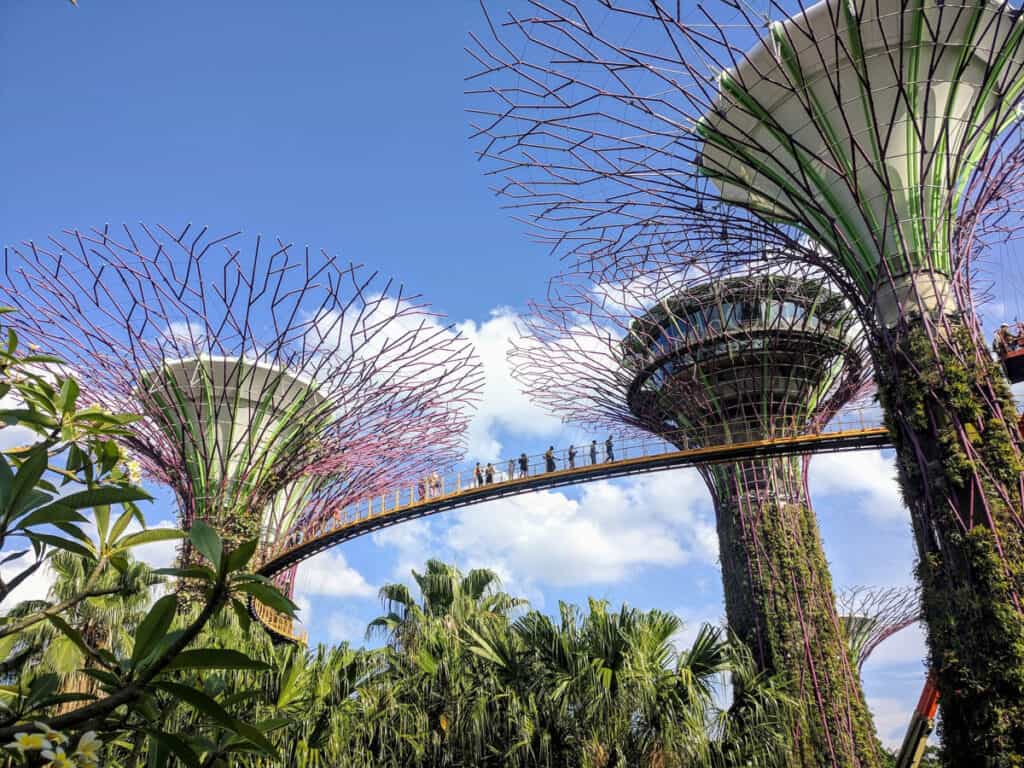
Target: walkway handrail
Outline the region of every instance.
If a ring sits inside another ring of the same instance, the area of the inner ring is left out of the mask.
[[[577,463],[575,467],[559,469],[477,485],[460,486],[447,490],[443,481],[439,493],[418,498],[411,493],[386,494],[365,503],[351,506],[307,535],[286,540],[277,547],[262,551],[257,571],[264,576],[272,576],[346,540],[415,518],[499,498],[605,478],[626,476],[687,466],[738,460],[762,456],[780,456],[839,451],[889,446],[888,430],[878,426],[860,426],[854,429],[839,430],[831,429],[796,436],[680,450],[676,448],[651,452],[650,448],[668,445],[655,439],[624,444],[613,461]],[[263,619],[269,609],[252,612],[276,637],[294,643],[291,618],[276,615],[273,627]]]

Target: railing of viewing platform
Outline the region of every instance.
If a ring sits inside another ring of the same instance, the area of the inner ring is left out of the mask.
[[[292,532],[263,551],[261,561],[265,563],[275,560],[288,550],[370,518],[377,518],[416,507],[498,486],[511,486],[541,475],[562,476],[572,473],[584,474],[584,470],[595,465],[616,465],[688,451],[711,451],[731,445],[749,446],[749,453],[755,452],[757,447],[783,443],[805,437],[837,435],[879,430],[882,420],[877,409],[860,408],[843,411],[819,429],[787,430],[783,424],[774,424],[772,432],[785,437],[762,440],[715,441],[711,444],[700,441],[681,439],[679,445],[654,436],[641,437],[612,434],[612,457],[606,449],[607,434],[596,440],[594,461],[591,455],[591,441],[577,446],[574,462],[569,461],[569,447],[554,451],[555,470],[549,470],[544,453],[528,455],[526,473],[520,470],[520,456],[490,462],[494,478],[488,483],[485,462],[481,462],[483,483],[477,481],[474,465],[464,465],[448,472],[425,477],[378,496],[357,502],[332,515]],[[743,459],[742,452],[737,452],[727,460]],[[798,452],[814,452],[812,446]],[[734,433],[747,431],[733,428]],[[701,463],[697,455],[693,463]],[[758,425],[763,434],[763,425]]]

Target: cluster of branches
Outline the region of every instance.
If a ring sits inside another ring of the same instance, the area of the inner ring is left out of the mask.
[[[377,274],[329,255],[262,238],[243,245],[237,233],[217,237],[188,226],[179,231],[141,225],[137,229],[73,231],[44,245],[32,242],[5,252],[4,301],[20,309],[13,324],[26,339],[59,355],[81,382],[83,397],[116,412],[142,413],[119,438],[150,476],[171,486],[179,498],[184,523],[239,505],[240,487],[250,508],[266,508],[278,493],[287,496],[277,508],[303,511],[264,521],[265,536],[271,540],[393,485],[452,462],[460,455],[463,434],[483,376],[470,345],[418,298]],[[219,364],[227,381],[197,396],[191,378],[216,378]],[[284,419],[267,418],[274,407],[286,413]],[[168,373],[168,364],[185,371]],[[258,450],[272,441],[274,450]]]
[[[523,320],[523,334],[510,354],[514,375],[530,398],[567,420],[588,425],[621,427],[699,445],[722,439],[717,431],[723,422],[733,420],[733,426],[767,435],[777,429],[765,415],[799,412],[800,423],[786,426],[800,432],[825,423],[842,407],[866,394],[872,374],[861,328],[853,320],[852,312],[817,270],[794,264],[785,269],[740,266],[723,276],[699,261],[683,265],[668,265],[640,274],[595,282],[590,272],[567,272],[550,281],[547,301],[531,303],[531,311]],[[789,330],[834,336],[840,351],[827,354],[810,346],[790,351],[786,376],[822,382],[809,407],[802,401],[807,392],[773,391],[762,370],[747,371],[751,381],[732,381],[731,387],[758,393],[759,411],[747,414],[725,413],[715,386],[701,372],[698,361],[719,346],[725,355],[760,348],[761,339]],[[635,389],[644,372],[668,360],[683,361],[677,377],[686,380],[686,410],[705,415],[701,422],[667,425],[659,416],[658,408],[649,413],[636,406]],[[806,311],[784,314],[783,305],[793,300],[789,290],[809,291]],[[699,330],[678,306],[683,302],[702,315]],[[741,304],[765,315],[758,318],[733,318]],[[786,396],[794,402],[768,402],[766,398]],[[837,362],[837,375],[821,377]],[[733,305],[730,294],[743,295]],[[745,416],[751,423],[738,423]]]
[[[821,61],[840,55],[857,59],[845,36],[847,5],[855,15],[890,14],[879,28],[896,39],[910,35],[907,4],[830,3],[824,13],[801,0],[769,0],[760,14],[746,0],[709,0],[699,3],[630,0],[554,1],[527,0],[501,17],[485,10],[489,36],[473,36],[469,52],[477,66],[468,79],[477,152],[509,206],[553,252],[606,278],[653,270],[698,256],[706,264],[727,272],[735,263],[763,261],[766,253],[801,259],[825,272],[849,298],[869,330],[875,326],[871,294],[893,275],[879,273],[865,282],[837,251],[808,241],[806,219],[836,220],[811,194],[811,181],[803,177],[798,213],[785,215],[783,195],[764,201],[764,218],[755,200],[732,200],[721,185],[749,186],[754,182],[731,168],[711,167],[705,155],[709,120],[737,143],[737,153],[779,155],[770,142],[786,129],[779,123],[768,141],[749,125],[757,106],[737,105],[723,95],[723,79],[744,68],[748,77],[763,78],[772,94],[793,93],[810,138],[789,135],[787,147],[794,153],[808,153],[814,141],[823,141],[834,154],[813,156],[823,172],[838,178],[836,194],[847,195],[863,208],[878,202],[862,198],[862,189],[879,185],[890,190],[902,183],[931,189],[936,162],[922,139],[919,179],[896,179],[875,161],[901,138],[901,130],[886,127],[912,106],[913,83],[903,83],[892,105],[877,94],[877,146],[871,147],[871,129],[850,139],[851,147],[824,136],[806,83],[784,71],[771,72],[768,32],[779,38],[774,45],[813,50],[819,38]],[[968,307],[988,292],[975,285],[977,259],[994,243],[1018,236],[1024,189],[1024,134],[1015,126],[975,155],[972,133],[951,151],[949,176],[966,179],[962,190],[955,183],[941,215],[953,218],[950,240],[934,247],[949,255],[953,289],[961,306]],[[1022,75],[1020,57],[989,41],[1004,39],[1017,16],[995,10],[982,19],[977,54],[993,72],[1004,55],[1013,60],[1002,79],[1012,83]],[[965,25],[974,5],[937,3],[924,34],[927,39],[952,26]],[[976,118],[983,131],[1015,121],[1016,101],[1010,97]],[[864,95],[838,79],[822,85],[842,103]],[[905,224],[887,212],[879,249]],[[923,69],[939,66],[938,44],[923,63]],[[855,157],[847,168],[839,154],[845,150]],[[829,228],[828,237],[856,247]],[[894,58],[885,75],[902,67]]]

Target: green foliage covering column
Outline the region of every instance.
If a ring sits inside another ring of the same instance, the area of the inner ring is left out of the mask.
[[[923,611],[929,627],[929,651],[941,696],[941,727],[947,764],[958,766],[1024,766],[1024,614],[1020,608],[1024,585],[1024,539],[1022,535],[1021,466],[1016,410],[1006,378],[968,325],[952,322],[932,329],[922,324],[895,329],[888,364],[880,370],[879,388],[897,450],[900,485],[911,514],[919,551],[917,568],[923,591]]]
[[[807,497],[800,458],[792,457],[705,468],[704,475],[715,496],[726,609],[730,628],[748,645],[761,669],[790,675],[792,692],[798,699],[798,720],[793,736],[791,765],[809,768],[821,766],[881,766],[873,723],[836,612],[831,580],[814,514]]]

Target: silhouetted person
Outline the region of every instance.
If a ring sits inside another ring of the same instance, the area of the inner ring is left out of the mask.
[[[493,466],[491,463],[487,463],[485,471],[486,484],[493,484],[494,480],[494,475],[495,471]]]
[[[520,477],[523,478],[528,477],[529,461],[527,454],[524,451],[519,457],[519,461]]]
[[[549,446],[549,449],[545,452],[544,456],[546,471],[549,472],[554,472],[556,468],[556,465],[553,446]]]
[[[596,439],[592,441],[590,448],[590,461],[591,465],[596,465],[597,461],[597,446]]]
[[[605,460],[606,463],[610,462],[614,462],[613,439],[610,434],[605,443],[605,451],[606,455]]]
[[[575,465],[576,451],[574,445],[570,445],[568,451],[568,467],[571,469],[575,469]]]
[[[477,462],[475,467],[474,474],[475,481],[477,486],[482,486],[484,483],[484,478],[483,471],[479,462]]]

